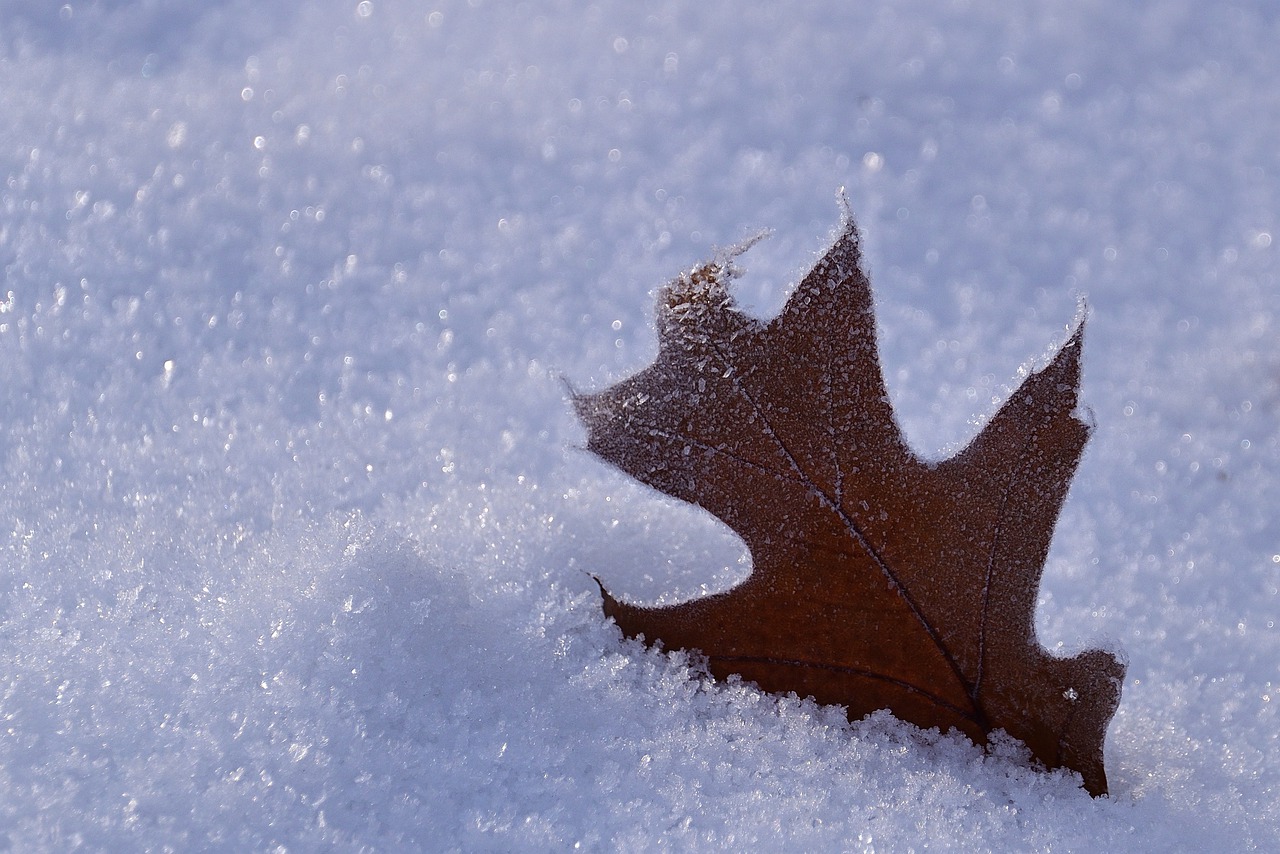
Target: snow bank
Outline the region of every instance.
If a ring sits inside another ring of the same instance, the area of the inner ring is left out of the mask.
[[[244,2],[0,4],[0,266],[0,537],[0,839],[21,850],[165,848],[688,849],[1240,850],[1277,837],[1277,642],[1280,360],[1276,353],[1276,24],[1264,3],[1219,8],[1168,0],[1134,10],[1105,3],[815,3],[793,10],[666,4],[325,2],[297,10]],[[1071,321],[1078,291],[1090,299],[1084,393],[1099,426],[1068,502],[1045,576],[1038,627],[1046,647],[1068,650],[1102,639],[1127,651],[1131,675],[1107,744],[1111,798],[1091,800],[1069,775],[1028,771],[1013,744],[990,753],[880,717],[849,725],[838,711],[704,680],[697,661],[628,644],[601,618],[591,572],[622,594],[660,602],[730,586],[750,569],[740,543],[704,516],[647,492],[582,453],[562,381],[599,387],[652,358],[651,293],[681,270],[766,226],[776,234],[742,259],[737,294],[755,312],[773,311],[834,229],[843,184],[867,239],[893,401],[912,440],[927,453],[964,441],[1025,363]]]

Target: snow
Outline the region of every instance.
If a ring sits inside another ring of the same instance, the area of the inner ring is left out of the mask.
[[[1279,833],[1280,545],[1280,351],[1276,351],[1280,23],[1266,2],[1129,4],[916,0],[855,4],[395,2],[0,2],[0,364],[0,839],[16,850],[451,850],[674,849],[1198,851],[1268,847]],[[846,185],[872,270],[888,381],[903,428],[925,454],[963,444],[1027,365],[1062,337],[1082,293],[1090,305],[1082,395],[1097,425],[1058,528],[1042,587],[1037,629],[1049,649],[1119,646],[1131,661],[1123,699],[1106,741],[1111,797],[1091,800],[1070,774],[1029,771],[1013,743],[986,753],[953,736],[917,732],[885,715],[849,725],[838,710],[703,679],[696,660],[626,643],[600,613],[594,573],[621,596],[667,602],[730,586],[750,569],[739,541],[707,516],[647,491],[584,453],[563,380],[593,390],[642,368],[654,357],[653,294],[667,281],[767,226],[775,235],[740,258],[735,294],[748,310],[767,316],[835,234]]]

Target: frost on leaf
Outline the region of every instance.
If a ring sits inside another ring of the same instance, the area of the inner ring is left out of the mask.
[[[742,536],[753,557],[752,575],[733,590],[670,607],[643,608],[615,600],[601,585],[605,611],[627,635],[703,652],[717,678],[738,674],[769,692],[790,692],[846,707],[853,719],[883,708],[922,728],[958,729],[980,744],[1000,728],[1024,742],[1040,763],[1077,770],[1091,794],[1107,792],[1102,750],[1107,726],[1118,704],[1125,667],[1112,653],[1091,649],[1068,659],[1050,656],[1033,634],[1036,596],[1053,529],[1090,429],[1075,416],[1083,320],[1048,365],[1030,375],[967,448],[941,463],[927,464],[908,448],[892,414],[879,362],[869,281],[862,270],[857,229],[847,215],[837,240],[799,284],[778,316],[765,323],[737,311],[728,288],[737,249],[681,277],[659,293],[659,353],[653,365],[610,388],[572,398],[588,432],[588,450],[654,488],[712,512]]]
[[[690,349],[697,345],[707,346],[714,321],[724,310],[733,308],[734,303],[728,284],[740,274],[733,260],[765,237],[768,232],[761,232],[751,238],[717,254],[716,258],[680,275],[659,291],[657,324],[661,342],[668,346],[680,346]]]

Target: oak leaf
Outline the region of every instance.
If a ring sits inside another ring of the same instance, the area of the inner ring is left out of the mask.
[[[1125,665],[1109,652],[1093,649],[1065,659],[1042,650],[1033,632],[1036,593],[1053,529],[1090,429],[1076,415],[1083,320],[1049,364],[1029,376],[966,448],[943,462],[924,461],[908,447],[893,415],[878,358],[870,283],[862,269],[857,228],[847,209],[839,236],[770,322],[739,312],[728,289],[738,248],[681,276],[660,291],[657,314],[659,353],[651,367],[598,393],[572,394],[576,410],[588,430],[588,449],[647,485],[710,511],[743,538],[754,560],[750,577],[732,590],[669,607],[640,607],[618,601],[601,586],[605,611],[626,635],[702,652],[714,677],[736,674],[770,692],[790,692],[846,707],[852,720],[882,708],[922,728],[957,729],[981,745],[999,728],[1022,741],[1044,766],[1074,769],[1094,796],[1107,792],[1102,750],[1107,725],[1118,705]]]

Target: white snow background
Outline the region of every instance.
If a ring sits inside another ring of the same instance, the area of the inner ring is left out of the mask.
[[[1280,192],[1280,15],[1268,0],[1208,4],[1191,0],[896,0],[892,2],[332,2],[0,0],[0,846],[18,850],[999,850],[1222,851],[1272,847],[1280,833],[1280,526],[1280,291],[1276,262]],[[892,400],[913,444],[928,455],[963,445],[1027,366],[1063,339],[1082,293],[1089,301],[1082,396],[1098,424],[1062,515],[1042,583],[1037,627],[1045,647],[1121,646],[1131,667],[1106,746],[1111,797],[1091,799],[1071,774],[1030,771],[1015,745],[987,753],[956,737],[920,732],[883,714],[849,725],[840,710],[705,680],[689,657],[644,650],[603,619],[591,572],[636,601],[671,601],[730,586],[750,569],[741,541],[705,514],[649,491],[585,453],[563,382],[596,389],[644,367],[656,353],[651,297],[663,281],[764,226],[775,234],[744,257],[738,295],[752,313],[770,314],[834,236],[844,184],[864,234]]]

